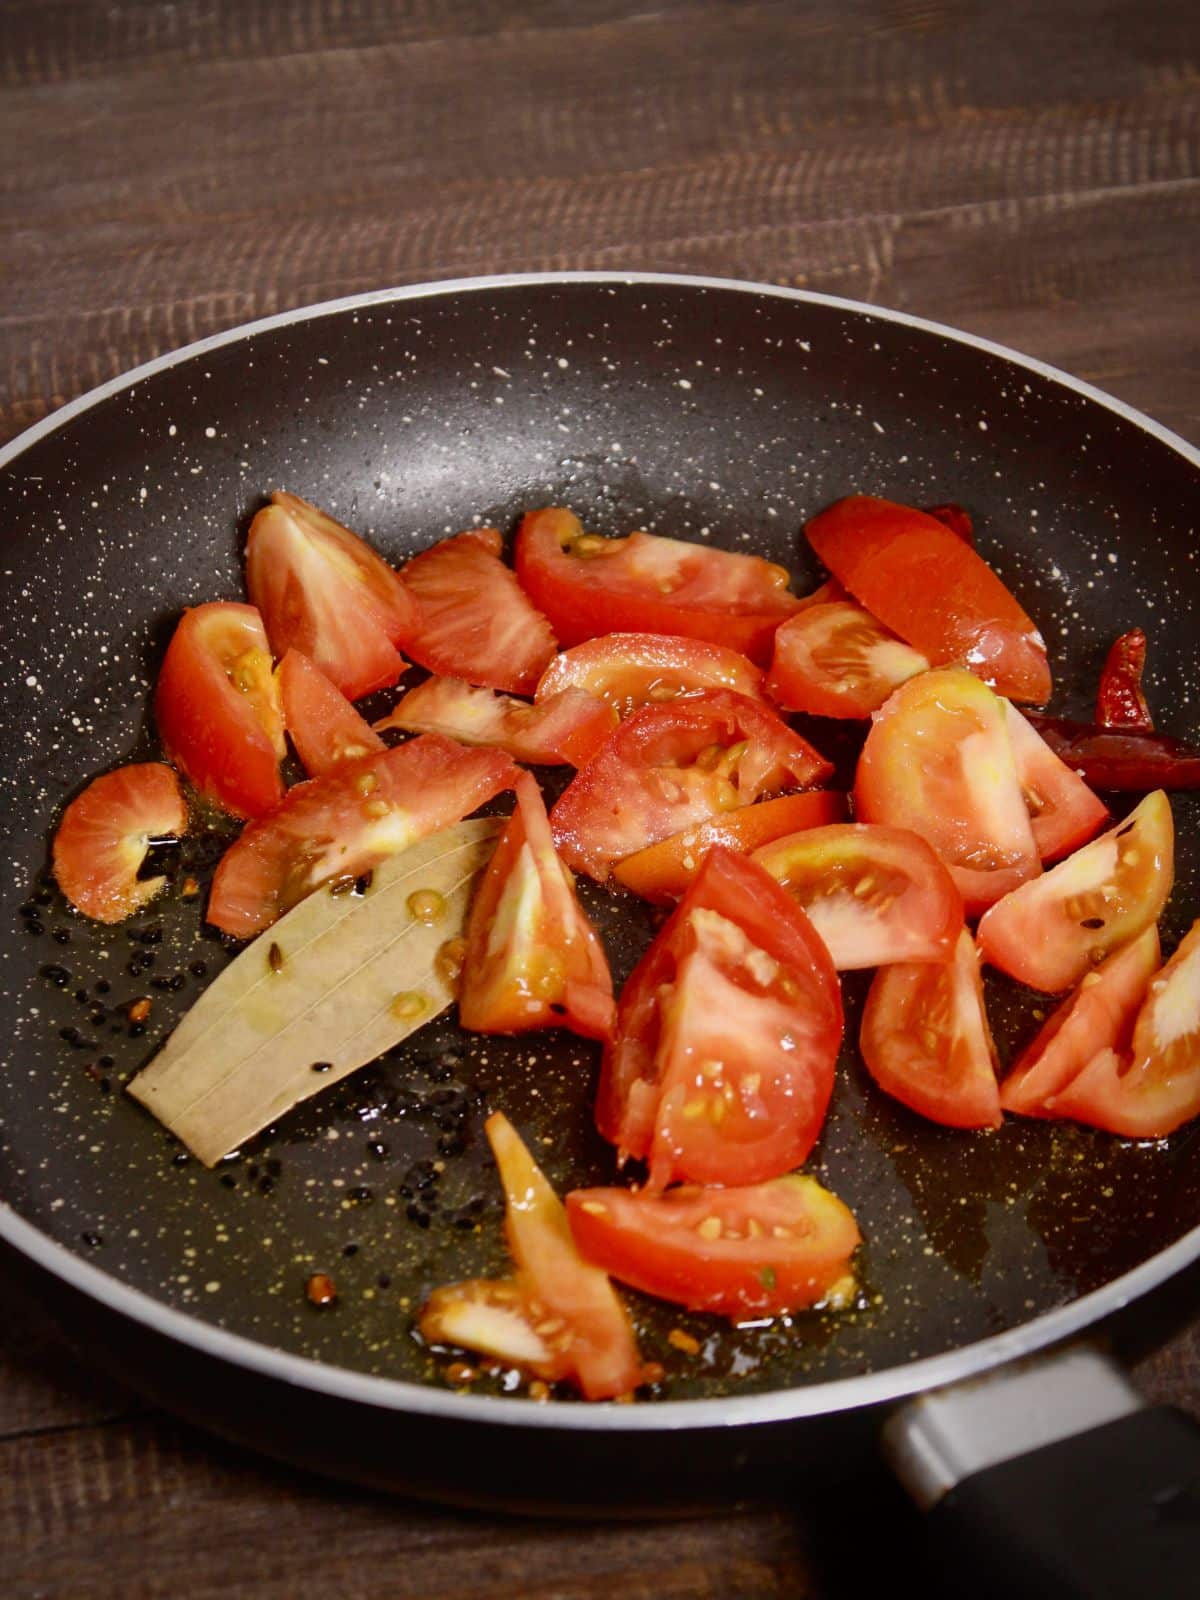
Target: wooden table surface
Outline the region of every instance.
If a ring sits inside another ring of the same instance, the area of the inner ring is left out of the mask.
[[[998,339],[1078,373],[1200,442],[1200,32],[1194,0],[810,0],[806,3],[647,0],[196,0],[0,0],[0,440],[127,367],[201,335],[290,306],[397,283],[540,267],[693,271],[804,286],[924,314]],[[851,1593],[914,1548],[915,1524],[882,1476],[837,1506],[763,1507],[668,1524],[572,1526],[524,1523],[385,1500],[258,1461],[173,1422],[68,1358],[54,1331],[0,1271],[0,1548],[6,1597],[375,1595],[416,1596],[823,1596]],[[1200,1326],[1139,1369],[1145,1389],[1200,1411]]]

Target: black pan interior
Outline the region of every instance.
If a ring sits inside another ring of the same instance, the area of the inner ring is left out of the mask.
[[[480,1127],[487,1108],[507,1110],[560,1188],[613,1176],[612,1155],[590,1129],[596,1051],[567,1034],[484,1042],[438,1022],[391,1057],[301,1109],[213,1173],[200,1168],[120,1090],[229,954],[177,892],[183,872],[209,872],[221,834],[201,833],[176,864],[176,887],[134,926],[105,932],[72,915],[44,874],[49,832],[65,800],[96,770],[154,750],[146,693],[181,606],[240,593],[240,530],[266,490],[285,486],[325,506],[397,559],[481,517],[510,531],[523,508],[563,501],[606,534],[641,527],[763,553],[790,566],[802,591],[818,577],[800,531],[805,516],[850,490],[923,503],[959,499],[974,513],[981,547],[1040,622],[1049,643],[1061,712],[1085,713],[1110,638],[1138,623],[1151,635],[1150,695],[1167,732],[1200,735],[1195,675],[1197,474],[1169,445],[1075,391],[963,342],[833,305],[700,286],[571,282],[439,293],[299,320],[182,360],[81,413],[16,458],[0,482],[3,801],[6,854],[0,1193],[49,1237],[168,1304],[251,1338],[360,1371],[425,1380],[440,1370],[411,1334],[411,1312],[436,1283],[501,1268],[500,1201]],[[993,1137],[938,1130],[885,1099],[866,1082],[853,1045],[864,982],[846,982],[849,1045],[814,1170],[855,1208],[867,1239],[859,1309],[736,1331],[634,1298],[647,1354],[665,1362],[670,1396],[746,1392],[889,1368],[1014,1326],[1144,1261],[1200,1221],[1200,1166],[1193,1128],[1161,1143],[1132,1144],[1080,1129],[1011,1121]],[[1200,909],[1196,800],[1178,799],[1179,874],[1165,929],[1168,948]],[[588,895],[622,979],[654,930],[637,904],[597,893]],[[989,1004],[1003,1057],[1036,1028],[1036,998],[989,978]],[[337,1305],[316,1311],[303,1290],[315,1270],[335,1277]],[[665,1338],[677,1326],[700,1341],[699,1355],[682,1355]],[[144,994],[154,1002],[145,1027],[130,1025],[125,1007]],[[805,730],[834,754],[847,746],[828,724]]]

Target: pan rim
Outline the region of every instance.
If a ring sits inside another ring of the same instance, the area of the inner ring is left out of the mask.
[[[277,1349],[172,1308],[75,1255],[0,1200],[0,1237],[54,1276],[113,1311],[197,1352],[297,1387],[382,1410],[445,1417],[497,1426],[635,1433],[781,1423],[883,1405],[927,1389],[965,1380],[1074,1336],[1162,1284],[1200,1256],[1200,1225],[1142,1264],[1092,1292],[1004,1332],[937,1355],[881,1371],[742,1397],[658,1401],[644,1406],[515,1406],[511,1398],[460,1394],[324,1363]],[[466,277],[365,292],[299,307],[227,329],[157,357],[111,379],[58,408],[0,448],[0,468],[6,468],[34,444],[87,411],[157,373],[220,348],[289,325],[405,301],[518,287],[548,287],[578,283],[626,288],[664,286],[738,293],[818,305],[919,330],[978,350],[1055,383],[1122,417],[1200,469],[1200,450],[1148,415],[1061,369],[992,340],[926,318],[837,296],[738,279],[653,272],[566,271]]]

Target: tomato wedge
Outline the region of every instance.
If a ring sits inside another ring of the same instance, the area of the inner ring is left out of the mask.
[[[838,823],[789,835],[754,851],[752,858],[795,898],[826,945],[838,971],[897,962],[946,961],[952,957],[963,922],[962,898],[945,866],[927,842],[911,831],[877,825]]]
[[[406,638],[414,626],[414,609],[407,591],[392,568],[360,538],[313,505],[290,493],[278,492],[252,521],[245,553],[247,591],[261,612],[275,657],[280,658],[292,647],[309,657],[349,700],[395,683],[406,665],[395,646]]]
[[[872,982],[861,1022],[860,1047],[866,1068],[881,1088],[914,1111],[938,1123],[958,1128],[996,1128],[1002,1120],[996,1072],[997,1058],[986,1016],[978,955],[969,931],[962,929],[950,963],[891,964],[880,969]]]
[[[513,572],[501,561],[502,536],[495,528],[478,528],[451,537],[418,554],[403,567],[401,575],[416,604],[416,624],[406,643],[410,656],[431,672],[511,693],[532,694],[540,676],[557,649],[550,623],[527,598]]]
[[[1005,703],[982,682],[961,669],[941,669],[919,675],[898,689],[874,717],[857,766],[854,807],[860,821],[910,829],[925,838],[946,864],[962,895],[967,915],[976,914],[1042,870],[1013,750]]]
[[[879,707],[899,685],[929,667],[929,659],[893,635],[864,608],[848,600],[840,603],[809,606],[782,624],[775,634],[772,661],[767,680],[768,693],[785,709],[836,718],[864,718]]]
[[[188,824],[187,808],[174,772],[160,762],[124,766],[94,779],[67,806],[52,842],[52,865],[56,880],[67,899],[82,914],[105,923],[116,923],[133,914],[162,890],[167,880],[162,876],[141,880],[137,876],[151,844],[184,834]]]
[[[498,1279],[473,1279],[435,1289],[418,1314],[417,1329],[426,1344],[438,1347],[457,1347],[550,1383],[568,1379],[573,1371],[569,1356],[569,1338],[555,1339],[538,1331],[539,1325],[561,1333],[536,1298],[526,1293],[517,1278]]]
[[[583,1255],[626,1284],[688,1308],[741,1320],[810,1307],[820,1302],[845,1305],[855,1290],[849,1262],[862,1237],[850,1210],[809,1175],[791,1174],[758,1185],[718,1189],[682,1186],[657,1197],[613,1187],[574,1191],[566,1197],[567,1216],[576,1242]]]
[[[1079,847],[1096,833],[1109,816],[1108,809],[1080,775],[1064,762],[1016,707],[1006,701],[1007,725],[1018,777],[1029,815],[1036,848],[1044,865],[1055,861]]]
[[[274,812],[250,824],[223,856],[213,880],[206,920],[242,940],[262,931],[315,888],[329,880],[348,881],[420,839],[458,821],[514,782],[516,770],[504,754],[490,749],[469,750],[437,735],[426,735],[392,749],[341,763],[326,775],[295,785]]]
[[[784,835],[842,820],[847,812],[844,795],[831,791],[814,791],[784,795],[730,811],[624,858],[613,867],[613,877],[642,898],[661,904],[671,904],[686,892],[708,850],[716,843],[745,855]]]
[[[977,933],[985,959],[1014,978],[1046,992],[1059,992],[1072,986],[1113,950],[1157,922],[1174,880],[1174,832],[1170,802],[1161,790],[1146,796],[1127,818],[1036,879],[1005,896],[982,919]]]
[[[615,633],[593,638],[559,654],[544,672],[535,696],[539,702],[569,688],[580,689],[605,700],[622,719],[643,705],[658,704],[708,689],[728,689],[752,699],[764,700],[762,671],[740,652],[702,640],[648,633]]]
[[[288,650],[276,671],[285,727],[309,777],[319,777],[344,761],[384,750],[384,743],[330,680],[300,651]]]
[[[1003,694],[1015,700],[1043,703],[1050,697],[1052,682],[1042,635],[1000,579],[959,533],[928,513],[877,497],[857,495],[839,501],[807,523],[807,536],[817,554],[834,575],[873,616],[937,665],[961,662]]]
[[[617,720],[610,706],[581,689],[569,688],[534,705],[484,688],[475,688],[460,679],[433,676],[407,693],[386,717],[374,725],[376,730],[399,729],[412,732],[438,732],[466,744],[493,745],[505,751],[515,759],[537,765],[584,765],[614,729]]]
[[[774,628],[798,607],[786,570],[759,557],[639,532],[615,540],[586,533],[575,514],[554,506],[527,514],[520,525],[515,552],[517,574],[525,591],[549,619],[562,645],[574,646],[596,636],[624,632],[683,635],[728,647],[763,665],[769,658]]]
[[[659,841],[758,799],[763,793],[818,783],[832,774],[831,764],[765,706],[729,691],[717,690],[642,709],[621,724],[567,788],[550,814],[556,842],[568,866],[604,882],[616,861]]]
[[[597,1105],[597,1127],[626,1156],[649,1157],[651,1190],[659,1191],[675,1179],[727,1185],[751,1184],[781,1175],[803,1161],[818,1136],[827,1110],[842,1027],[840,990],[828,953],[795,901],[758,866],[718,845],[710,851],[690,888],[626,983],[620,1002],[616,1037],[605,1049]]]
[[[591,1038],[610,1038],[615,1018],[611,975],[601,942],[580,907],[568,875],[555,850],[540,790],[530,773],[521,773],[515,781],[517,804],[473,900],[466,935],[466,949],[459,994],[459,1021],[470,1031],[512,1033],[560,1025]]]
[[[200,792],[236,817],[260,816],[278,803],[285,790],[278,766],[286,752],[278,690],[272,676],[270,654],[262,620],[255,607],[232,602],[212,602],[185,611],[172,637],[156,684],[154,710],[165,753]]]

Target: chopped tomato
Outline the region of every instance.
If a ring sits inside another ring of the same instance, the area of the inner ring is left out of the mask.
[[[540,1324],[556,1334],[564,1332],[535,1299],[526,1293],[518,1279],[473,1279],[435,1289],[421,1310],[416,1327],[428,1345],[460,1348],[549,1383],[569,1379],[572,1369],[568,1353],[568,1339],[552,1339],[538,1330]]]
[[[611,977],[602,944],[576,899],[571,880],[555,850],[540,790],[530,773],[521,773],[516,780],[517,808],[507,825],[471,905],[459,996],[459,1023],[470,1031],[511,1033],[561,1024],[591,1038],[611,1038],[615,1014]]]
[[[1017,708],[1005,702],[1008,731],[1019,780],[1029,814],[1036,847],[1043,864],[1051,863],[1074,850],[1094,835],[1109,817],[1108,809],[1079,775],[1058,756]]]
[[[535,696],[539,702],[568,688],[582,689],[607,701],[619,717],[626,717],[645,704],[658,704],[708,689],[728,689],[752,699],[763,700],[763,673],[747,657],[735,650],[701,640],[645,633],[616,633],[593,638],[559,654],[544,672]]]
[[[408,692],[385,718],[374,725],[376,730],[399,729],[412,732],[438,732],[467,744],[491,745],[503,749],[516,760],[538,765],[584,765],[614,729],[617,720],[610,706],[585,691],[573,687],[533,705],[485,688],[474,688],[460,679],[433,676]]]
[[[842,820],[847,812],[844,795],[831,791],[814,791],[784,795],[730,811],[624,858],[613,867],[614,879],[641,897],[659,904],[669,904],[682,896],[694,878],[707,851],[716,843],[745,855],[784,835]]]
[[[1035,1117],[1052,1117],[1049,1104],[1094,1057],[1105,1051],[1127,1051],[1136,1017],[1161,959],[1157,928],[1152,926],[1106,958],[1098,968],[1085,974],[1078,988],[1055,1011],[1030,1044],[1019,1054],[1001,1088],[1001,1106],[1007,1111]]]
[[[887,627],[937,665],[961,662],[1001,693],[1018,701],[1046,702],[1052,689],[1044,642],[1035,625],[992,569],[958,534],[933,515],[886,500],[858,494],[839,501],[807,523],[807,535],[818,556],[853,596]]]
[[[231,602],[213,602],[185,611],[168,646],[155,690],[155,717],[165,752],[198,790],[233,815],[245,818],[262,815],[278,803],[285,790],[278,766],[286,752],[278,688],[272,676],[270,651],[261,616],[254,607]]]
[[[950,960],[963,924],[962,899],[945,866],[927,842],[911,831],[877,825],[839,823],[792,834],[756,850],[752,858],[793,895],[826,945],[838,971],[895,963]]]
[[[1039,877],[1007,894],[981,919],[978,934],[985,959],[1014,978],[1046,992],[1059,992],[1072,986],[1112,951],[1157,922],[1174,880],[1174,833],[1170,802],[1161,790],[1148,795],[1127,818]]]
[[[763,869],[718,845],[710,851],[690,888],[626,983],[619,1006],[616,1038],[605,1050],[597,1106],[598,1129],[626,1156],[649,1157],[651,1188],[657,1192],[676,1179],[727,1185],[750,1184],[778,1176],[804,1161],[820,1131],[828,1105],[842,1026],[840,991],[828,952],[797,904]]]
[[[847,1304],[855,1290],[849,1262],[862,1237],[852,1214],[842,1202],[808,1175],[792,1174],[753,1186],[714,1189],[687,1185],[655,1197],[614,1187],[579,1190],[566,1196],[567,1215],[577,1244],[584,1255],[623,1283],[688,1308],[741,1320],[810,1307],[819,1302]]]
[[[765,706],[728,691],[719,690],[641,709],[621,725],[566,789],[550,814],[556,842],[568,865],[603,882],[616,862],[647,846],[753,801],[765,793],[821,782],[833,771],[823,757]]]
[[[337,688],[306,656],[295,650],[288,650],[276,671],[285,726],[304,768],[310,777],[320,776],[344,761],[385,749],[384,743]]]
[[[137,878],[150,846],[185,833],[188,822],[187,808],[174,773],[160,762],[125,766],[95,778],[67,806],[53,840],[52,867],[60,889],[73,906],[84,915],[106,923],[117,923],[137,911],[165,887],[166,877]]]
[[[1155,726],[1142,687],[1147,648],[1147,638],[1142,628],[1135,628],[1118,637],[1109,651],[1101,676],[1097,699],[1096,721],[1101,727],[1151,732]]]
[[[910,829],[923,837],[943,859],[962,895],[967,915],[976,914],[1042,870],[1014,755],[1005,703],[977,678],[959,668],[926,672],[904,684],[874,717],[858,763],[855,788],[855,810],[859,820]]]
[[[280,492],[253,519],[246,546],[246,583],[251,600],[261,611],[272,649],[279,659],[292,647],[309,657],[349,700],[395,683],[406,665],[395,646],[406,638],[414,626],[414,607],[406,589],[390,566],[356,534],[298,496]]]
[[[614,540],[585,532],[576,515],[556,506],[525,515],[516,542],[516,569],[522,585],[534,603],[546,614],[563,646],[574,646],[599,635],[623,632],[684,635],[731,648],[761,664],[769,659],[773,629],[799,605],[788,589],[788,571],[759,557],[639,532]]]
[[[528,599],[513,573],[501,560],[502,537],[495,528],[478,528],[451,537],[418,554],[403,567],[401,575],[416,604],[416,624],[406,643],[410,656],[431,672],[511,693],[532,694],[540,676],[556,651],[556,641],[550,624]]]
[[[294,786],[274,812],[250,824],[223,856],[213,881],[206,919],[226,933],[245,940],[262,931],[319,885],[332,880],[348,882],[420,839],[463,818],[513,782],[517,771],[501,752],[488,749],[469,750],[437,735],[426,735],[381,753],[342,762],[329,773]]]
[[[986,1016],[978,955],[969,931],[962,929],[950,963],[902,963],[882,967],[873,979],[862,1017],[859,1047],[868,1070],[880,1087],[914,1111],[940,1124],[963,1128],[995,1128],[1002,1120],[996,1073],[996,1054]]]
[[[768,691],[779,704],[789,710],[837,718],[863,718],[880,707],[897,686],[930,667],[927,658],[897,638],[862,607],[847,600],[841,603],[811,606],[784,622],[775,633],[773,658],[767,681]]]

